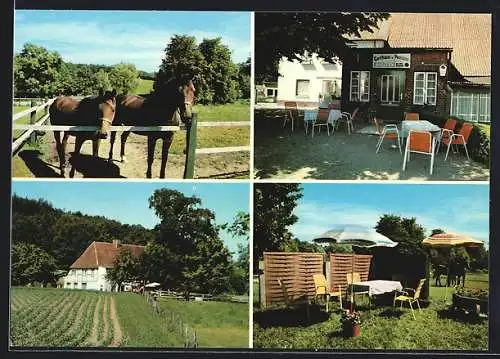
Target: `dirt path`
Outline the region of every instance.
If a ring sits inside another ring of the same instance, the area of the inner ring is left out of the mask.
[[[98,330],[100,318],[99,317],[99,311],[101,304],[102,297],[100,295],[99,297],[94,311],[93,322],[93,326],[92,328],[91,335],[88,340],[87,339],[86,345],[91,346],[97,346],[98,344]]]
[[[111,296],[111,301],[110,316],[112,321],[113,329],[114,327],[113,334],[114,332],[113,339],[109,346],[112,347],[117,347],[121,344],[122,338],[122,334],[121,329],[116,311],[115,298]]]
[[[103,328],[103,335],[98,344],[99,345],[101,345],[107,341],[109,333],[108,332],[108,319],[107,321],[108,315],[108,310],[109,298],[110,297],[106,296],[103,306],[104,306],[103,310],[103,314],[102,318],[104,323]]]
[[[126,146],[126,162],[122,163],[119,156],[120,148],[119,140],[115,143],[112,162],[107,161],[110,145],[108,140],[101,141],[98,158],[92,156],[92,141],[85,141],[81,151],[82,156],[71,161],[75,168],[74,178],[146,178],[147,160],[147,147],[146,138],[142,136],[131,134]],[[249,152],[234,152],[219,154],[199,154],[196,157],[194,178],[249,178],[250,158]],[[55,148],[55,143],[52,136],[45,135],[44,139],[47,143],[40,152],[33,150],[22,150],[15,157],[13,161],[13,177],[23,177],[30,173],[32,177],[60,177],[60,172],[58,168],[59,162]],[[181,153],[175,155],[171,150],[166,167],[166,178],[183,179],[185,163],[185,155]],[[152,168],[152,178],[159,178],[161,155],[161,144],[158,140]],[[69,138],[67,148],[67,158],[71,158],[74,147],[74,137]],[[69,166],[65,175],[69,178]]]

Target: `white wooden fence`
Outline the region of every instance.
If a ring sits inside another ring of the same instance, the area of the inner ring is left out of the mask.
[[[153,132],[174,131],[186,130],[187,134],[186,139],[187,143],[186,160],[184,178],[194,178],[195,154],[215,154],[235,152],[249,152],[251,147],[247,146],[218,147],[212,148],[196,148],[197,127],[243,127],[250,126],[250,121],[215,121],[197,122],[196,113],[194,113],[190,124],[177,126],[110,126],[109,131],[118,131]],[[25,144],[29,137],[34,140],[35,131],[61,131],[84,132],[94,131],[98,130],[99,126],[76,126],[48,125],[44,123],[49,119],[48,109],[55,99],[51,99],[40,105],[32,107],[13,115],[13,130],[21,130],[26,131],[12,143],[12,156]],[[28,115],[31,115],[30,124],[17,124],[14,122]],[[44,116],[35,122],[36,114],[42,109],[46,110]]]

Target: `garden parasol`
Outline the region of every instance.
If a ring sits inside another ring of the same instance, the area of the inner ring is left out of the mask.
[[[449,248],[448,265],[448,275],[449,273],[450,264],[449,263],[450,259],[451,247],[460,247],[475,248],[483,246],[484,244],[483,242],[466,235],[451,233],[437,233],[423,240],[422,244],[426,246],[437,248]],[[448,280],[447,283],[445,293],[445,300],[447,296],[448,286]]]
[[[377,247],[395,247],[398,243],[391,240],[387,237],[375,231],[375,229],[369,227],[358,225],[344,224],[335,226],[334,228],[313,239],[314,242],[326,242],[349,245],[366,248]],[[353,252],[351,277],[352,279],[354,275],[354,252]],[[351,312],[353,308],[353,290],[351,290]]]

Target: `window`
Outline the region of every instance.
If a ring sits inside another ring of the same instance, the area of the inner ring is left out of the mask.
[[[87,283],[82,283],[81,288],[82,289],[87,289]]]
[[[267,96],[273,96],[274,92],[274,90],[272,89],[267,89]]]
[[[370,90],[370,71],[351,71],[350,88],[350,102],[369,102],[370,98],[369,92]]]
[[[451,102],[450,115],[452,115],[463,120],[473,122],[490,122],[490,92],[470,92],[458,91],[451,94]]]
[[[297,80],[296,83],[296,96],[299,97],[303,97],[308,98],[309,96],[309,85],[310,81],[308,80]]]
[[[437,87],[437,72],[414,72],[414,84],[413,99],[413,103],[418,105],[422,105],[426,104],[431,105],[436,105]]]

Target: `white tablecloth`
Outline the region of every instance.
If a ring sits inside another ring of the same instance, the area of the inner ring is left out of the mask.
[[[403,289],[401,284],[399,281],[383,280],[373,280],[369,281],[365,281],[356,283],[353,285],[354,289],[354,292],[359,291],[364,291],[368,290],[370,296],[383,294],[386,293],[390,293],[394,291]]]
[[[419,120],[417,121],[402,121],[401,132],[401,137],[408,137],[409,130],[416,131],[427,132],[431,132],[434,137],[439,136],[441,130],[440,127],[428,121],[424,120]]]
[[[307,109],[309,110],[304,110],[304,121],[307,122],[312,122],[316,121],[317,115],[319,111],[318,109]],[[329,111],[328,122],[328,123],[333,124],[341,117],[341,111],[337,109],[332,109]]]

